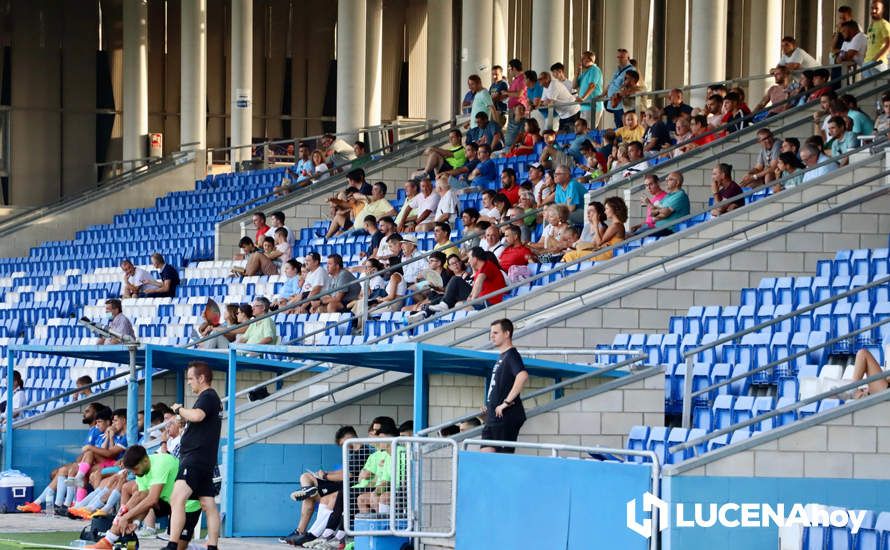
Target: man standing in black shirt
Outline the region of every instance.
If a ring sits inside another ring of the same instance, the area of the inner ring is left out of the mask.
[[[188,499],[199,500],[207,521],[208,535],[208,550],[217,550],[220,527],[220,516],[214,500],[216,493],[213,481],[213,473],[216,466],[220,436],[222,407],[220,398],[211,385],[213,372],[206,363],[199,361],[189,362],[187,373],[187,381],[192,392],[198,396],[193,408],[186,408],[177,403],[172,406],[173,411],[188,423],[181,438],[179,470],[171,497],[170,541],[167,546],[167,550],[176,550],[185,522],[185,504]]]
[[[527,418],[519,395],[528,379],[528,374],[519,353],[513,345],[512,339],[514,327],[511,321],[505,318],[492,322],[490,330],[490,339],[501,354],[494,365],[483,411],[487,415],[482,434],[482,439],[506,441],[516,441],[521,427]],[[512,447],[482,447],[482,452],[513,453],[516,449]]]

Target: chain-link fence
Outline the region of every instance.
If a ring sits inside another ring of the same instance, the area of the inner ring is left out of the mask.
[[[343,463],[350,466],[343,471],[350,473],[344,477],[344,522],[347,534],[363,536],[390,535],[404,537],[453,537],[455,532],[457,456],[457,444],[454,440],[415,437],[353,438],[343,443]]]

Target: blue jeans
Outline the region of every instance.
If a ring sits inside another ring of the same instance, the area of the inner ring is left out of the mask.
[[[615,127],[616,129],[623,126],[623,117],[624,113],[623,109],[619,110],[612,110],[608,111],[613,114]]]

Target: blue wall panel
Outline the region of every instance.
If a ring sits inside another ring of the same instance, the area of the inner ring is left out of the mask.
[[[488,548],[496,540],[496,548],[529,549],[591,548],[597,546],[593,541],[600,541],[609,547],[630,550],[647,548],[647,540],[625,528],[626,502],[649,490],[651,475],[649,467],[644,465],[608,463],[541,457],[462,452],[459,459],[456,548]]]
[[[234,529],[236,536],[279,536],[289,533],[297,526],[301,503],[291,501],[288,495],[298,487],[300,475],[306,470],[315,471],[320,469],[331,470],[338,468],[341,462],[340,448],[334,445],[305,444],[253,444],[235,451],[235,493]]]
[[[34,430],[21,429],[14,430],[13,457],[13,468],[20,470],[34,479],[35,485],[35,497],[49,481],[49,474],[55,468],[63,464],[73,462],[81,451],[88,429],[78,430]]]
[[[675,508],[675,503],[685,503],[688,510],[684,515],[691,518],[691,504],[717,502],[752,503],[785,504],[786,508],[796,503],[804,504],[815,503],[848,508],[878,510],[890,510],[890,480],[809,478],[759,478],[737,477],[671,476],[663,479],[663,498]],[[721,550],[746,550],[754,548],[776,548],[778,539],[778,528],[773,526],[758,528],[730,528],[718,526],[708,528],[670,528],[662,533],[663,550],[686,550],[711,549],[718,545]]]

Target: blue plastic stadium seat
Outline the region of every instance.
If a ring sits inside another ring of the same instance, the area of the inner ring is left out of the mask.
[[[632,427],[629,433],[627,448],[633,450],[648,450],[648,444],[650,429],[646,426],[638,426],[640,425]],[[629,456],[627,460],[634,462],[640,463],[644,461],[644,458],[640,456]]]
[[[665,459],[666,443],[669,433],[670,428],[660,427],[653,427],[650,429],[649,438],[647,444],[647,450],[652,451],[656,454],[660,464],[665,464]]]
[[[714,429],[723,429],[733,424],[732,417],[732,412],[736,397],[731,395],[719,395],[714,401],[712,409],[712,420],[711,424]]]
[[[684,443],[687,441],[689,430],[682,428],[673,428],[670,431],[667,441],[667,448]],[[693,456],[694,452],[692,449],[685,449],[677,452],[671,453],[666,450],[666,464],[675,464]]]

